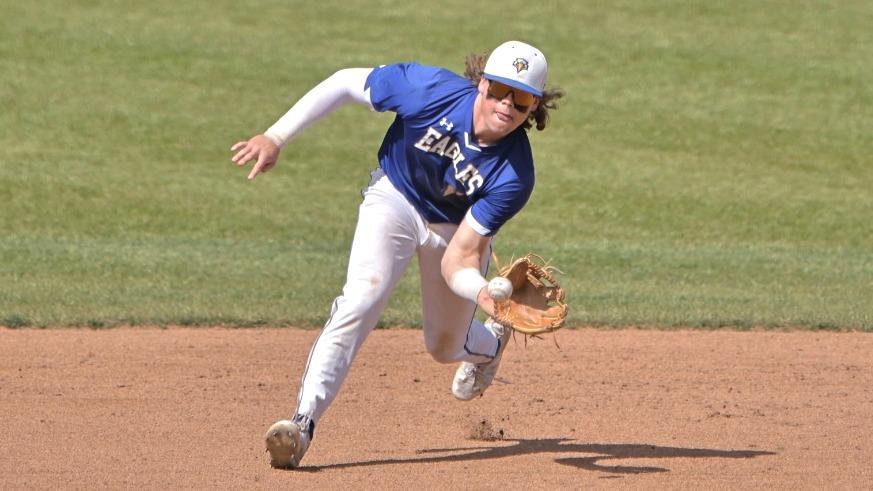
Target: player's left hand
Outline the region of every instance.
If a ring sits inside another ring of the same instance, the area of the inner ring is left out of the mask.
[[[248,180],[253,180],[258,174],[266,172],[272,168],[277,162],[280,151],[280,149],[276,143],[264,134],[254,136],[250,140],[238,142],[231,147],[231,152],[236,152],[231,160],[239,166],[243,166],[254,159],[255,164],[248,176]]]

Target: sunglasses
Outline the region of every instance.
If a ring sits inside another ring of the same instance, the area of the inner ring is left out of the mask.
[[[496,99],[501,100],[505,99],[511,92],[513,96],[513,105],[516,110],[522,113],[526,112],[535,101],[535,96],[531,93],[520,90],[503,83],[489,79],[488,95]]]

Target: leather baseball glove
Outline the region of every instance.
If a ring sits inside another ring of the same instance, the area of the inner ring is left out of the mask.
[[[510,298],[502,301],[495,301],[495,321],[516,331],[529,335],[535,335],[552,332],[562,327],[569,308],[564,302],[565,292],[553,275],[553,271],[559,271],[537,255],[530,253],[500,269],[498,275],[506,278],[511,282],[513,289]]]

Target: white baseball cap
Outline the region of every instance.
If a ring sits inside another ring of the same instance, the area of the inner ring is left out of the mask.
[[[486,79],[497,81],[541,97],[546,84],[547,70],[547,63],[544,54],[536,48],[520,41],[508,41],[495,48],[487,60],[484,70],[484,75]]]

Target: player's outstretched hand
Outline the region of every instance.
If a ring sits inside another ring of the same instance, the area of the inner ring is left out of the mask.
[[[280,151],[279,147],[269,138],[263,134],[255,136],[248,140],[238,142],[231,147],[231,152],[236,152],[231,160],[239,166],[243,166],[251,161],[255,161],[255,164],[248,176],[249,181],[253,179],[260,173],[268,172],[277,162]]]

